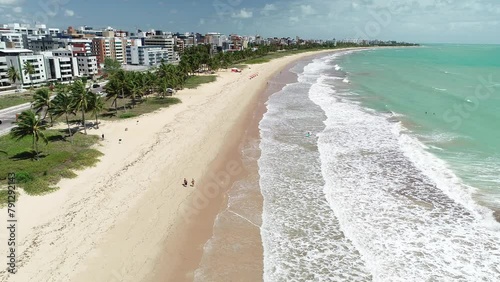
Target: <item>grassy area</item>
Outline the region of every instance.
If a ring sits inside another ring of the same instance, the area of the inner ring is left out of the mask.
[[[139,102],[136,102],[136,104],[132,109],[132,100],[127,98],[122,99],[118,99],[118,113],[115,112],[114,107],[112,107],[112,100],[106,101],[105,108],[109,110],[102,113],[99,118],[107,120],[120,119],[124,119],[136,117],[141,115],[147,113],[153,112],[159,109],[168,107],[178,103],[182,103],[180,99],[173,97],[167,97],[163,98],[157,97],[149,97]],[[93,117],[88,117],[88,121],[92,120]],[[78,118],[81,116],[79,114],[74,118]]]
[[[26,92],[24,93],[8,95],[1,95],[0,98],[0,110],[3,109],[22,104],[30,102],[32,102],[32,95],[28,93],[30,92]]]
[[[241,64],[236,64],[230,67],[231,68],[237,68],[242,70],[249,67],[247,66],[249,65]]]
[[[186,81],[184,87],[189,89],[193,89],[196,88],[202,84],[207,83],[213,82],[215,81],[217,76],[215,75],[204,75],[202,76],[190,76]]]
[[[7,190],[5,190],[7,183],[7,177],[8,173],[16,173],[16,180],[18,187],[22,187],[27,194],[34,195],[40,195],[57,190],[55,186],[61,178],[72,178],[77,175],[72,170],[78,170],[95,165],[102,153],[90,147],[98,142],[98,136],[75,134],[73,144],[68,140],[65,139],[65,133],[57,130],[47,130],[45,133],[49,141],[48,146],[41,142],[39,144],[39,148],[41,152],[41,157],[37,162],[32,159],[33,154],[31,150],[32,139],[28,137],[18,141],[7,135],[0,137],[0,147],[4,153],[0,153],[0,187],[4,187],[0,192],[0,206],[6,205],[7,197]]]

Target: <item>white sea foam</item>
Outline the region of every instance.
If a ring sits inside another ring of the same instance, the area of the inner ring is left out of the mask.
[[[367,271],[356,249],[340,230],[338,223],[322,191],[324,184],[321,174],[319,154],[316,148],[316,138],[305,138],[305,132],[310,131],[314,134],[323,130],[322,120],[324,119],[319,108],[306,98],[310,85],[308,81],[314,82],[313,76],[301,75],[299,83],[286,86],[282,91],[273,95],[267,104],[268,110],[259,126],[261,134],[261,155],[259,162],[260,185],[264,199],[263,222],[261,232],[264,249],[264,281],[371,281],[371,276]]]
[[[435,90],[443,92],[447,91],[447,89],[443,88],[432,87],[434,88],[432,89],[436,89]]]
[[[262,156],[259,160],[260,184],[264,198],[263,224],[261,233],[264,246],[264,281],[500,281],[500,249],[496,246],[500,239],[500,231],[489,210],[477,204],[472,198],[475,189],[467,186],[450,170],[446,163],[428,152],[428,148],[398,122],[390,122],[390,114],[382,114],[367,109],[344,93],[336,93],[331,86],[341,82],[328,72],[334,69],[336,55],[306,65],[298,79],[299,83],[287,86],[283,91],[272,96],[267,105],[268,111],[260,124]],[[316,150],[316,139],[304,138],[305,131],[320,132]],[[449,140],[458,137],[435,134],[436,140]],[[320,108],[312,106],[304,98],[308,96]]]
[[[319,148],[322,165],[322,173],[325,179],[325,193],[345,235],[350,239],[362,256],[375,281],[499,281],[500,252],[496,245],[500,240],[499,225],[491,218],[491,211],[472,201],[473,188],[467,186],[447,167],[446,163],[426,151],[425,145],[403,131],[400,123],[389,123],[385,117],[364,109],[358,104],[336,98],[331,86],[323,83],[325,78],[318,75],[318,82],[311,87],[309,94],[311,100],[321,107],[327,116],[325,131],[319,135]],[[306,66],[306,74],[311,77],[314,70],[323,68],[318,66]]]

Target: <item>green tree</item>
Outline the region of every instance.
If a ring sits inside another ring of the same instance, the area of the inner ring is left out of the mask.
[[[51,126],[53,121],[52,119],[51,108],[52,104],[50,98],[50,92],[48,88],[42,88],[37,90],[33,96],[33,101],[32,105],[33,109],[35,109],[37,114],[38,114],[43,111],[44,113],[42,120],[46,119],[47,114],[49,115]]]
[[[96,128],[99,128],[98,115],[103,111],[104,107],[104,102],[102,98],[99,94],[91,92],[89,92],[88,95],[88,109],[92,114],[95,118],[96,122]]]
[[[39,158],[38,143],[39,139],[43,140],[45,144],[48,144],[48,141],[43,132],[45,128],[40,122],[36,114],[32,110],[28,110],[21,113],[18,118],[18,122],[15,122],[16,126],[11,131],[11,136],[15,139],[20,140],[28,136],[32,136],[32,148],[34,152],[35,159]]]
[[[56,95],[52,101],[53,106],[52,104],[51,113],[52,115],[57,118],[63,115],[65,115],[66,122],[68,127],[68,132],[71,138],[72,135],[73,136],[70,125],[68,115],[73,114],[75,114],[75,110],[74,112],[72,97],[69,94],[69,93],[65,91],[61,91]]]
[[[86,89],[85,85],[81,80],[77,80],[72,86],[71,89],[73,104],[73,108],[75,112],[79,112],[80,111],[82,115],[82,124],[84,128],[84,133],[87,134],[86,127],[85,114],[88,110],[88,99],[89,101],[88,89]]]
[[[11,84],[16,84],[17,81],[20,80],[20,76],[18,71],[16,70],[14,66],[12,66],[8,68],[8,72],[7,72],[9,80],[13,83]]]
[[[110,100],[111,99],[113,100],[112,105],[113,107],[114,105],[115,112],[118,112],[117,104],[117,100],[120,95],[121,91],[121,89],[117,80],[112,79],[106,84],[105,88],[106,94],[106,100]]]
[[[122,69],[122,66],[120,62],[114,59],[107,57],[104,61],[103,73],[108,76],[112,76],[113,75],[117,72]]]
[[[30,90],[32,93],[33,89],[33,74],[35,73],[35,69],[32,63],[26,60],[23,66],[24,71],[24,75],[29,75],[30,81]]]
[[[131,74],[130,72],[129,78],[127,81],[128,85],[127,87],[130,91],[130,96],[132,100],[132,107],[135,107],[137,100],[137,98],[141,98],[144,91],[145,86],[143,84],[143,77],[144,75],[140,73],[136,73],[132,72]]]
[[[113,99],[113,103],[116,112],[118,112],[117,99],[126,97],[129,93],[129,86],[127,81],[128,77],[127,73],[123,70],[119,70],[111,76],[108,82],[105,87],[107,95],[106,96],[106,100]]]

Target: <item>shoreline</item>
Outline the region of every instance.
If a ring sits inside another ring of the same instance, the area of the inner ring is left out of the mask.
[[[253,142],[260,143],[259,123],[267,110],[266,103],[271,95],[279,91],[289,83],[296,82],[297,75],[289,71],[299,61],[308,58],[301,57],[289,63],[282,68],[275,70],[268,80],[279,80],[277,84],[266,83],[259,88],[259,93],[245,111],[241,119],[234,127],[225,149],[210,166],[209,172],[224,171],[224,165],[236,161],[243,170],[229,180],[216,198],[210,202],[210,206],[204,209],[202,213],[194,216],[192,221],[183,226],[181,221],[177,226],[179,230],[177,236],[167,241],[164,248],[165,252],[160,256],[159,261],[155,268],[159,271],[149,281],[176,281],[193,281],[194,275],[199,268],[203,258],[206,245],[214,236],[214,222],[228,210],[228,194],[237,182],[244,180],[250,175],[258,174],[257,167],[244,165],[242,150],[247,147]],[[209,255],[208,260],[211,260],[210,278],[243,281],[257,281],[263,278],[263,248],[260,236],[260,229],[250,224],[250,228],[233,228],[230,234],[223,234],[235,240],[245,241],[244,245],[252,245],[253,249],[241,245],[236,256],[231,256],[223,251]],[[257,195],[252,195],[258,203],[256,208],[261,215],[263,201],[259,186]],[[211,177],[204,177],[202,185],[208,185],[215,180]],[[176,258],[172,265],[172,249]],[[232,265],[231,270],[227,270],[228,264]],[[315,54],[306,57],[314,57],[319,55]],[[291,79],[285,76],[294,76]],[[244,232],[244,238],[241,237]]]
[[[159,255],[164,251],[161,247],[164,242],[178,234],[175,225],[194,196],[195,188],[181,186],[183,177],[197,179],[196,187],[211,165],[232,137],[230,133],[246,108],[255,100],[260,89],[271,74],[297,59],[321,53],[342,52],[346,49],[302,53],[281,58],[259,65],[252,65],[241,73],[219,72],[217,81],[191,90],[180,91],[178,95],[183,103],[129,120],[103,123],[98,131],[88,133],[99,135],[105,132],[106,138],[97,148],[105,154],[96,166],[77,172],[78,176],[74,179],[64,179],[57,185],[61,188],[54,193],[39,197],[23,196],[16,205],[20,220],[17,241],[18,273],[13,277],[4,271],[0,272],[0,281],[62,280],[69,281],[137,281],[149,277]],[[249,75],[259,72],[258,78],[249,79]],[[0,215],[0,219],[6,220],[6,212]],[[0,251],[6,251],[4,245]],[[1,239],[7,240],[3,234]]]

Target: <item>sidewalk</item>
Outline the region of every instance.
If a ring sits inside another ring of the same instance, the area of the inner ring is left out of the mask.
[[[0,96],[7,95],[19,94],[27,92],[29,90],[24,89],[20,89],[19,92],[16,92],[16,90],[10,90],[4,91],[0,91]]]

